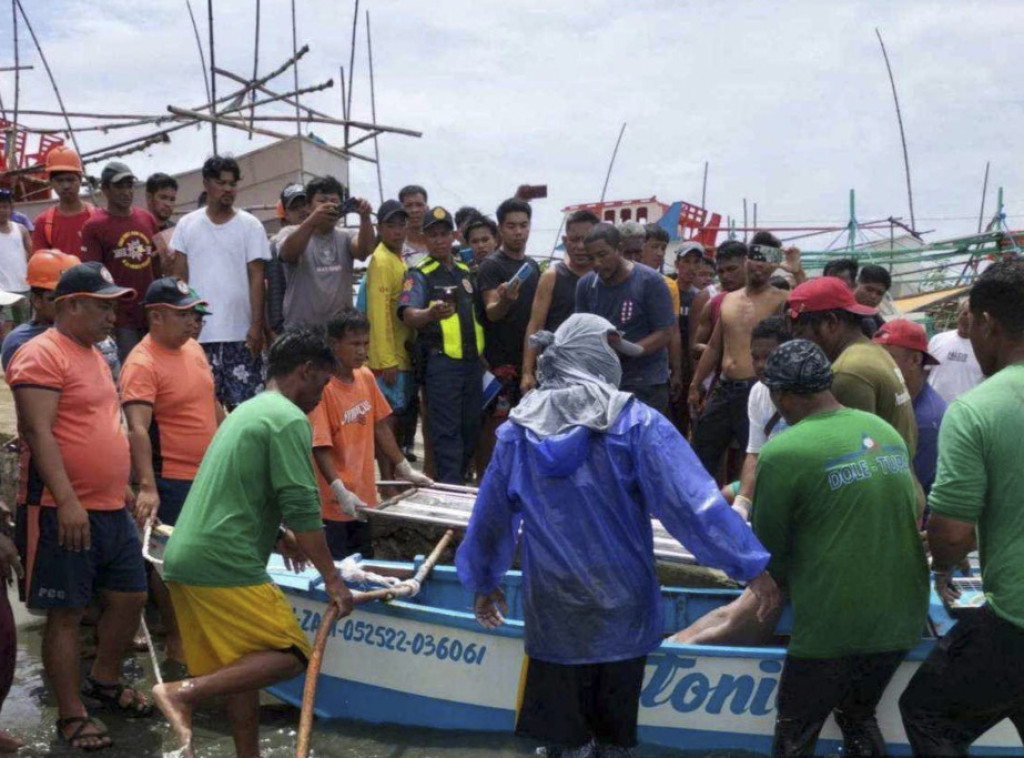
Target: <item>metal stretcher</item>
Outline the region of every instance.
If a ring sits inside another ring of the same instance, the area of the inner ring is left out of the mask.
[[[397,519],[452,528],[466,529],[477,495],[477,488],[436,483],[429,487],[410,487],[407,481],[381,481],[378,486],[401,486],[407,488],[401,493],[382,502],[373,508],[368,507],[358,509],[369,518],[382,518]],[[657,519],[652,519],[654,550],[656,560],[667,563],[696,564],[695,558],[688,552],[668,533]]]

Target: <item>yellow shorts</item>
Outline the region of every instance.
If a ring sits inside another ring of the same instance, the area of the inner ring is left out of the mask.
[[[308,659],[312,649],[294,615],[291,607],[278,587],[270,583],[258,585],[221,588],[190,585],[167,583],[181,636],[188,670],[192,676],[201,676],[222,668],[251,653],[269,650],[291,651]]]

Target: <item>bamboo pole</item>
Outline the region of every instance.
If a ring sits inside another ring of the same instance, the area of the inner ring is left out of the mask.
[[[309,754],[314,713],[313,712],[319,673],[321,669],[327,641],[332,626],[338,618],[338,606],[330,603],[318,629],[306,674],[297,741],[296,754],[297,758],[308,758]],[[454,531],[449,528],[416,573],[414,580],[422,584],[454,536]],[[400,594],[395,588],[359,594],[354,597],[354,603],[359,604],[378,599],[387,601],[403,594],[411,594],[411,590]]]
[[[375,88],[370,16],[369,9],[366,12],[366,29],[370,83],[371,107],[371,117],[373,122],[377,121],[375,101]],[[379,142],[378,138],[379,130],[376,130],[372,135],[374,146],[374,155],[376,163],[376,171],[380,203],[383,204],[384,199],[381,164],[380,163]]]
[[[16,65],[14,66],[4,66],[0,67],[0,73],[13,71],[15,72],[19,71],[34,70],[34,66],[28,65],[26,66]]]
[[[986,161],[986,166],[983,183],[983,188],[978,223],[978,233],[981,234],[984,221],[984,216],[987,192],[987,187],[989,178],[990,162]]]
[[[348,74],[347,93],[347,99],[345,111],[345,115],[346,119],[351,116],[352,110],[353,79],[356,41],[359,5],[359,0],[355,0],[354,13],[352,27],[350,54],[350,62]],[[346,149],[349,145],[349,130],[346,126],[344,133],[344,142]]]
[[[254,63],[253,67],[252,82],[258,78],[259,50],[260,35],[261,5],[260,0],[256,0],[255,17]],[[251,104],[254,103],[256,98],[256,92],[254,88],[249,92],[250,106],[250,126],[253,126],[255,114],[255,106]],[[293,44],[293,54],[296,52]],[[250,133],[249,137],[251,141],[252,134]]]
[[[916,229],[916,224],[914,210],[908,152],[902,116],[892,69],[882,37],[878,28],[876,26],[876,35],[879,41],[889,77],[895,105],[903,153],[908,197],[909,211],[911,219],[911,227]]]
[[[284,140],[289,139],[289,135],[257,127],[253,127],[240,120],[235,120],[214,115],[206,114],[191,110],[168,106],[168,111],[177,116],[185,117],[210,124],[214,126],[222,125],[243,131]]]
[[[295,0],[291,0],[291,17],[292,31],[293,57],[297,52],[297,34],[296,5]],[[293,89],[297,91],[299,87],[298,61],[293,66]],[[295,117],[299,120],[301,107],[298,96],[295,99]],[[296,119],[296,135],[301,137],[301,122]]]
[[[210,108],[213,116],[217,115],[216,103],[217,105],[216,83],[215,42],[213,0],[207,0],[210,67],[211,71],[210,76]],[[213,155],[218,155],[217,124],[216,120],[214,120],[211,127]]]
[[[209,76],[197,23],[195,17],[190,0],[185,0],[193,29],[201,64],[203,79],[208,102],[213,100],[210,89],[210,85]]]
[[[606,192],[618,150],[622,140],[627,124],[624,122],[620,130],[611,158],[605,179],[601,194],[600,201],[603,202],[605,198]]]

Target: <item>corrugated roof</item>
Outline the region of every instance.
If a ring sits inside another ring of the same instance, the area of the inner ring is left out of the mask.
[[[928,307],[957,297],[969,291],[970,285],[960,287],[935,291],[895,300],[894,304],[903,313],[910,313],[922,310]]]

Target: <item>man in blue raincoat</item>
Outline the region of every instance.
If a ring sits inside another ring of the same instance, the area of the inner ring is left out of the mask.
[[[513,559],[520,524],[522,528],[523,601],[528,671],[517,733],[545,742],[549,758],[628,755],[636,742],[637,711],[646,657],[661,641],[660,591],[654,561],[651,517],[655,517],[703,563],[747,583],[759,600],[759,613],[766,617],[779,602],[778,587],[764,570],[770,557],[743,519],[731,510],[685,440],[663,416],[618,388],[622,363],[643,349],[622,339],[611,323],[596,315],[575,314],[554,333],[540,331],[531,340],[543,352],[538,361],[539,388],[526,396],[498,432],[498,444],[480,489],[466,536],[455,558],[460,581],[476,595],[475,610],[478,621],[488,629],[502,624],[505,604],[500,584]]]

